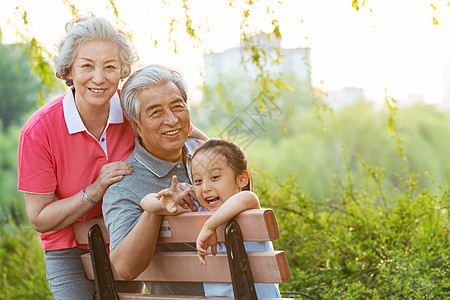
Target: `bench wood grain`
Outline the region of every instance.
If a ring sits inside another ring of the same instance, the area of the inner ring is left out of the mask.
[[[215,256],[206,256],[207,266],[201,265],[196,252],[156,252],[149,266],[134,280],[141,281],[163,281],[216,282],[231,282],[231,278],[228,260],[226,253],[219,253]],[[206,212],[196,213],[192,212],[173,216],[165,216],[161,225],[159,243],[194,243],[204,223],[214,212]],[[291,277],[288,262],[284,251],[252,251],[247,254],[255,283],[282,283],[290,281]],[[272,209],[254,209],[242,212],[235,219],[241,230],[244,241],[273,241],[279,238],[278,226]],[[91,227],[96,224],[100,227],[105,243],[109,243],[109,237],[106,227],[102,218],[95,218],[86,222],[75,223],[73,227],[78,244],[88,244],[88,233]],[[140,299],[144,298],[159,299],[233,299],[225,297],[179,296],[163,295],[163,296],[143,294],[119,294],[120,299]],[[94,276],[90,254],[85,254],[81,258],[88,279],[94,280]],[[217,229],[219,242],[224,242],[224,225]],[[111,265],[115,281],[123,281]]]
[[[191,212],[182,214],[175,216],[164,216],[158,241],[158,243],[172,243],[195,242],[200,231],[203,225],[206,221],[214,212],[205,212],[197,213]],[[273,241],[279,238],[278,226],[273,211],[269,209],[253,209],[245,211],[238,215],[235,219],[241,228],[242,234],[245,241]],[[94,218],[85,222],[76,222],[73,226],[76,239],[79,244],[88,244],[88,231],[93,225],[98,224],[101,229],[105,243],[109,244],[109,237],[108,232],[102,218]],[[225,225],[221,225],[217,230],[218,236],[218,241],[224,242],[224,231]]]

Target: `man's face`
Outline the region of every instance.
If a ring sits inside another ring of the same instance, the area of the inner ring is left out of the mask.
[[[190,124],[190,115],[188,105],[184,101],[180,92],[174,83],[169,82],[160,86],[146,89],[137,95],[140,102],[140,117],[139,115],[140,124],[132,122],[141,139],[141,143],[145,149],[155,156],[163,160],[171,162],[182,161],[182,148],[186,141],[189,134]]]

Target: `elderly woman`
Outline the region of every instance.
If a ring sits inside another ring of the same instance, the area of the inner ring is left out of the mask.
[[[102,213],[100,203],[107,188],[134,171],[130,164],[123,162],[134,149],[134,132],[121,110],[118,92],[119,81],[129,76],[137,59],[135,52],[126,35],[116,28],[107,19],[96,17],[87,17],[71,22],[66,28],[66,35],[58,46],[58,53],[55,57],[57,76],[65,81],[70,88],[68,92],[45,105],[32,115],[22,131],[19,149],[18,190],[25,192],[25,203],[29,220],[32,226],[39,234],[45,255],[47,276],[54,299],[92,299],[95,289],[94,284],[86,279],[81,262],[80,255],[89,251],[77,244],[72,227],[72,223],[86,221]]]

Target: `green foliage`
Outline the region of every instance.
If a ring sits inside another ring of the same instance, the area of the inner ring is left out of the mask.
[[[256,182],[256,192],[263,201],[263,206],[274,208],[280,228],[281,237],[275,244],[275,248],[284,249],[287,253],[293,280],[281,286],[281,290],[301,292],[314,298],[333,299],[359,299],[363,298],[380,299],[418,299],[445,298],[450,295],[449,233],[450,227],[447,213],[450,193],[450,176],[435,193],[428,189],[421,189],[415,175],[409,174],[399,178],[399,187],[392,187],[392,195],[386,208],[379,200],[388,192],[381,190],[373,173],[373,169],[361,162],[359,172],[353,172],[342,178],[337,178],[335,193],[332,198],[320,201],[303,192],[299,186],[297,177],[290,177],[283,181],[266,174],[258,176]],[[356,177],[360,177],[363,182],[359,187],[355,185]]]
[[[28,225],[16,225],[14,221],[10,219],[10,222],[6,224],[0,224],[0,289],[2,294],[0,298],[5,299],[52,299],[46,278],[43,253],[40,247],[37,233]]]
[[[336,112],[331,111],[318,89],[311,91],[309,82],[301,81],[293,75],[273,72],[267,67],[279,64],[282,58],[278,49],[262,47],[251,40],[250,17],[257,1],[244,0],[241,38],[244,44],[243,65],[253,77],[245,76],[243,72],[220,75],[218,86],[206,86],[204,101],[200,107],[193,107],[192,120],[211,136],[229,136],[228,129],[255,134],[246,140],[245,149],[254,168],[255,186],[263,206],[274,208],[279,224],[281,237],[274,246],[287,252],[293,280],[280,286],[282,291],[291,291],[318,299],[444,299],[450,296],[449,234],[450,160],[450,117],[431,108],[420,106],[397,109],[395,99],[385,97],[390,111],[378,111],[363,102]],[[0,134],[0,204],[14,214],[0,217],[0,256],[2,296],[8,299],[51,299],[37,235],[28,225],[15,225],[25,221],[23,203],[16,189],[17,149],[20,130],[9,122]],[[0,67],[6,68],[0,75],[0,90],[3,96],[0,113],[7,112],[2,105],[16,105],[1,88],[12,85],[16,95],[23,93],[20,104],[25,105],[18,120],[35,107],[36,100],[50,89],[56,87],[54,73],[49,63],[49,53],[37,40],[25,34],[18,32],[25,44],[16,46],[0,46]],[[191,17],[188,0],[183,2],[185,32],[196,44],[200,45],[199,28]],[[268,38],[281,36],[277,20],[267,13],[273,29]],[[15,73],[26,77],[25,84],[6,83]],[[179,22],[173,19],[169,29],[169,39],[177,50],[177,41],[170,36]],[[62,0],[75,17],[80,12],[69,0]],[[352,7],[357,10],[364,8],[365,1],[352,1]],[[118,11],[114,0],[109,0],[114,14],[118,19]],[[28,25],[27,11],[22,11],[23,24]],[[21,50],[12,57],[10,52],[8,47]],[[30,68],[32,73],[42,79],[35,83]]]
[[[280,80],[285,84],[274,88],[278,94],[276,100],[271,99],[262,94],[257,94],[261,87],[255,84],[254,80],[246,75],[240,70],[226,74],[219,74],[217,86],[204,86],[204,99],[201,104],[192,108],[191,117],[195,122],[196,126],[203,129],[211,136],[233,137],[233,132],[237,131],[252,137],[256,137],[260,140],[267,138],[274,142],[283,140],[283,132],[287,135],[290,134],[288,121],[296,118],[312,107],[312,96],[309,82],[302,81],[293,74],[282,74]],[[237,120],[241,124],[234,124]]]
[[[388,126],[389,112],[382,110],[376,110],[368,104],[362,102],[330,114],[322,114],[323,122],[319,121],[314,110],[306,109],[288,117],[287,122],[288,138],[284,138],[272,139],[270,127],[245,149],[252,167],[262,169],[273,174],[278,174],[283,179],[290,174],[302,175],[298,183],[304,191],[319,199],[331,197],[336,175],[345,176],[347,167],[356,172],[361,159],[369,166],[376,166],[383,175],[383,181],[379,183],[386,189],[386,198],[390,195],[389,185],[398,186],[398,174],[406,170],[415,173],[420,184],[424,188],[436,189],[438,184],[446,179],[446,167],[450,166],[450,140],[443,137],[450,136],[450,120],[449,116],[430,107],[416,106],[398,109],[395,117],[398,123],[397,135],[393,136],[389,133]],[[402,140],[401,145],[404,158],[399,159],[398,139]],[[266,159],[272,157],[277,159]]]
[[[25,213],[25,210],[23,200],[23,195],[17,191],[17,167],[18,147],[21,128],[14,126],[10,126],[7,131],[0,130],[0,208],[0,223],[2,223],[1,217],[3,213],[8,212],[12,213],[15,220],[22,220]]]
[[[37,108],[38,88],[38,79],[33,76],[23,45],[6,45],[0,44],[0,93],[2,96],[0,100],[0,117],[4,130],[7,130],[10,125],[19,125],[23,123],[25,114]]]
[[[31,68],[33,75],[39,77],[39,98],[40,104],[45,104],[44,99],[45,95],[52,91],[56,91],[62,86],[61,82],[57,80],[54,72],[52,67],[49,62],[48,58],[51,57],[49,53],[43,45],[34,38],[31,38],[29,43],[24,44],[24,48],[28,58],[29,64]]]

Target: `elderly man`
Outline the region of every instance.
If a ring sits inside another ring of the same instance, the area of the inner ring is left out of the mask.
[[[126,161],[133,166],[133,172],[118,182],[110,186],[104,196],[103,203],[103,214],[110,237],[110,260],[118,274],[125,279],[131,280],[136,277],[150,264],[157,240],[162,216],[145,212],[140,205],[141,199],[149,193],[155,193],[171,186],[172,176],[176,175],[179,182],[190,183],[190,164],[191,154],[199,141],[188,137],[190,129],[190,115],[187,99],[187,90],[186,85],[180,74],[174,71],[158,65],[150,65],[132,75],[127,81],[122,90],[121,101],[123,112],[130,122],[137,136],[134,151]],[[151,294],[180,294],[203,295],[203,287],[201,283],[151,283],[148,287]],[[181,247],[191,247],[194,252],[196,247],[184,244],[170,249],[156,249],[156,251],[175,251]],[[187,200],[184,204],[189,205],[194,212],[196,208],[192,201]]]

